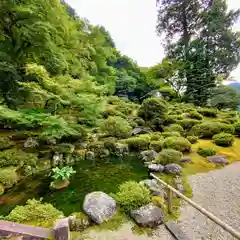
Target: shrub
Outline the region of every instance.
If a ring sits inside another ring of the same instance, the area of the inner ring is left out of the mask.
[[[204,122],[202,123],[197,125],[192,128],[191,133],[200,137],[201,138],[212,138],[213,136],[214,135],[222,132],[231,133],[231,135],[234,131],[234,127],[231,125],[226,124],[218,122]]]
[[[31,165],[36,165],[37,159],[37,155],[32,153],[27,153],[19,149],[10,149],[0,152],[0,167],[3,167],[12,165],[16,166]]]
[[[200,123],[200,121],[195,119],[185,119],[181,120],[178,120],[177,123],[182,126],[184,130],[189,130],[194,126]]]
[[[213,136],[213,140],[216,145],[223,146],[225,147],[232,146],[234,142],[234,136],[228,133],[220,133],[218,134],[217,134]]]
[[[66,166],[62,168],[61,169],[57,167],[53,168],[52,171],[53,173],[52,178],[55,180],[68,180],[71,176],[72,175],[77,172],[75,171],[74,171],[72,167]]]
[[[177,150],[181,152],[187,152],[191,151],[191,144],[186,138],[180,137],[169,137],[165,139],[163,143],[163,147],[165,148],[169,148]]]
[[[157,118],[164,119],[167,112],[167,105],[165,101],[159,98],[149,98],[144,100],[139,110],[139,116],[143,118],[145,120],[151,120],[155,118]]]
[[[178,124],[173,124],[171,125],[167,127],[166,126],[164,130],[167,132],[178,132],[182,134],[183,134],[184,130],[182,126]]]
[[[14,208],[6,218],[7,220],[15,222],[22,223],[29,221],[44,221],[55,220],[59,218],[63,217],[63,213],[58,210],[51,205],[52,204],[45,203],[41,203],[41,201],[38,201],[34,199],[30,200],[28,200],[26,205],[24,206],[18,206]]]
[[[198,139],[198,137],[196,136],[187,136],[187,140],[192,144],[197,143]]]
[[[150,144],[150,149],[156,151],[156,152],[160,152],[162,150],[163,146],[163,141],[152,141]]]
[[[163,132],[162,135],[164,138],[171,137],[181,137],[181,134],[178,132]]]
[[[216,150],[212,148],[202,148],[204,149],[200,148],[199,147],[198,154],[204,157],[216,155]]]
[[[115,198],[120,205],[124,210],[124,211],[129,212],[133,210],[135,210],[147,204],[151,201],[150,191],[144,186],[133,181],[129,181],[120,185],[119,190],[120,191],[115,194]]]
[[[12,167],[9,167],[5,168],[0,168],[0,183],[1,183],[6,186],[8,187],[12,187],[15,183],[16,184],[19,179],[19,178],[16,172],[16,168]]]
[[[143,136],[145,137],[137,136],[139,137],[135,137],[129,138],[123,141],[128,145],[130,151],[135,151],[139,152],[140,151],[147,150],[149,146],[150,142],[150,137],[148,136]]]
[[[163,149],[157,156],[155,160],[155,162],[160,164],[164,165],[172,163],[179,163],[180,160],[183,156],[184,155],[180,152],[174,149]]]
[[[150,134],[151,141],[157,141],[163,139],[162,134],[159,132],[155,132]]]
[[[6,149],[12,147],[14,144],[13,140],[12,142],[8,137],[0,137],[0,150]]]
[[[234,127],[235,127],[235,131],[234,131],[237,136],[240,136],[240,122],[239,122],[237,123],[236,123]]]
[[[102,130],[108,134],[110,136],[118,138],[126,138],[130,137],[132,133],[132,129],[129,124],[126,120],[120,117],[116,116],[109,116],[108,119],[103,122],[102,126]]]
[[[203,116],[198,112],[193,110],[194,111],[189,111],[191,112],[187,113],[187,117],[190,118],[200,120],[202,120]]]
[[[182,120],[183,118],[183,116],[181,115],[169,115],[165,118],[164,122],[164,126],[165,125],[173,124],[177,122],[177,120]]]
[[[0,197],[3,193],[4,194],[5,189],[4,188],[3,184],[0,183]]]
[[[203,116],[216,118],[217,116],[217,109],[209,108],[200,108],[196,110],[198,111],[198,112],[203,115]]]
[[[75,212],[70,215],[75,217],[74,221],[71,221],[70,224],[70,230],[76,232],[81,232],[89,226],[89,217],[83,213],[81,212]]]

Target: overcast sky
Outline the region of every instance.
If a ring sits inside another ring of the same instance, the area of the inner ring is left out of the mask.
[[[117,47],[123,54],[127,55],[136,61],[141,66],[151,66],[161,61],[164,56],[164,52],[160,40],[155,31],[157,14],[156,9],[156,0],[67,0],[68,3],[76,10],[80,17],[86,17],[92,24],[97,25],[97,24],[102,25],[109,31],[112,36]],[[228,0],[229,8],[240,8],[240,0]],[[240,80],[240,66],[231,74]],[[240,21],[236,28],[240,30]]]

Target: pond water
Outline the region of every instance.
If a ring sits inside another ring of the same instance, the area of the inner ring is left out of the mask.
[[[82,211],[82,206],[85,195],[93,191],[102,191],[106,193],[116,193],[119,185],[124,182],[130,180],[139,181],[147,178],[147,168],[145,168],[139,159],[135,157],[129,157],[124,159],[114,158],[104,162],[103,161],[94,163],[94,164],[86,161],[79,163],[73,167],[76,172],[72,177],[70,181],[70,185],[65,189],[59,190],[51,190],[49,187],[51,180],[48,172],[31,178],[26,179],[8,191],[2,196],[0,196],[0,215],[6,215],[17,205],[21,205],[25,204],[27,200],[33,198],[38,199],[42,198],[43,202],[47,202],[53,204],[58,209],[62,211],[67,216],[74,212]]]

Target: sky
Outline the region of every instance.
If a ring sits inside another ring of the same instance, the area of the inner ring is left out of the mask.
[[[164,51],[160,39],[157,35],[155,29],[157,17],[156,6],[156,0],[66,0],[76,11],[80,17],[85,17],[94,25],[103,25],[110,33],[118,49],[124,54],[130,57],[137,62],[140,66],[144,66],[148,67],[160,62],[164,56]],[[240,0],[227,0],[230,9],[235,9],[240,8]],[[232,72],[232,76],[240,81],[240,64],[237,69]],[[234,28],[240,31],[240,20]]]

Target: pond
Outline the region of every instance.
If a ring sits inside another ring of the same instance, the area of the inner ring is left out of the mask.
[[[73,167],[76,172],[71,179],[70,184],[67,189],[57,190],[51,190],[49,187],[51,180],[48,173],[41,174],[24,180],[14,187],[6,192],[3,196],[0,196],[0,215],[6,215],[17,205],[21,205],[25,204],[27,200],[33,198],[38,199],[42,198],[43,202],[47,202],[52,204],[58,209],[62,211],[67,216],[74,212],[82,211],[82,206],[85,195],[93,191],[102,191],[106,193],[114,193],[118,190],[118,186],[122,183],[129,180],[139,181],[147,178],[147,168],[144,167],[140,160],[136,157],[129,157],[124,159],[118,158],[113,158],[107,161],[92,163],[85,161],[79,163]]]

